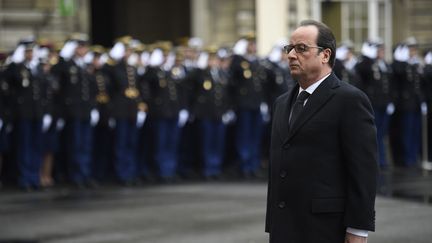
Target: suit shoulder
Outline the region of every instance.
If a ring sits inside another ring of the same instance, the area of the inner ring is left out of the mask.
[[[340,88],[337,89],[337,94],[341,100],[339,101],[346,107],[350,107],[355,104],[362,104],[365,106],[369,107],[369,109],[373,109],[372,108],[370,100],[366,94],[361,90],[354,86],[350,84],[345,82],[341,82]]]
[[[287,101],[289,97],[289,92],[286,92],[282,94],[283,95],[278,96],[274,102],[275,107],[277,104],[287,102]]]
[[[340,86],[337,90],[337,92],[347,97],[359,97],[357,96],[363,97],[367,97],[367,95],[361,90],[353,85],[346,82],[340,82]]]

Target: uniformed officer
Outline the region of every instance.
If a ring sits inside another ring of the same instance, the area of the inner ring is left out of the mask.
[[[93,165],[92,169],[94,178],[99,181],[106,181],[111,170],[112,160],[113,155],[112,151],[113,135],[113,126],[114,121],[111,112],[111,101],[112,91],[111,84],[108,73],[108,66],[105,62],[106,56],[105,49],[99,45],[90,46],[90,50],[88,58],[88,71],[90,74],[91,82],[95,84],[95,98],[96,108],[99,113],[99,120],[97,124],[94,128],[93,160]]]
[[[234,53],[231,66],[231,78],[230,83],[232,90],[234,99],[234,103],[237,115],[236,132],[236,149],[243,176],[247,178],[257,175],[261,164],[261,145],[263,121],[261,110],[268,112],[268,104],[265,103],[264,94],[264,83],[266,79],[266,74],[256,55],[256,45],[254,35],[251,35],[246,38],[239,40],[233,49]]]
[[[404,166],[414,166],[418,162],[420,149],[421,117],[421,108],[426,106],[421,79],[421,75],[422,69],[420,61],[417,55],[417,50],[418,44],[414,38],[409,38],[405,44],[398,47],[395,51],[394,61],[392,64],[392,69],[394,73],[394,81],[397,86],[398,98],[396,106],[396,110],[400,110],[401,127],[401,131],[400,131],[402,139],[402,161]]]
[[[393,100],[395,95],[391,81],[393,80],[391,68],[386,62],[384,58],[384,46],[382,41],[379,40],[375,41],[368,41],[363,43],[362,52],[354,69],[358,78],[357,86],[367,94],[372,104],[374,111],[375,121],[377,128],[377,136],[379,152],[379,163],[382,168],[388,167],[388,163],[386,153],[387,149],[385,146],[384,140],[388,133],[388,128],[390,116],[394,111],[394,107]]]
[[[222,170],[222,163],[224,158],[225,142],[225,124],[229,120],[228,113],[231,108],[231,99],[228,88],[228,77],[221,68],[220,64],[221,60],[217,53],[217,48],[212,46],[202,53],[198,61],[198,67],[192,75],[193,86],[192,114],[197,120],[199,127],[199,141],[203,164],[202,172],[206,179],[216,179],[220,178]]]
[[[136,185],[138,183],[136,170],[137,160],[138,132],[138,126],[142,125],[144,116],[147,109],[147,105],[143,100],[139,87],[136,67],[129,65],[128,60],[133,51],[130,45],[132,37],[128,36],[124,36],[119,39],[110,52],[110,56],[116,61],[109,69],[112,91],[111,95],[112,109],[112,115],[115,120],[114,139],[114,169],[117,177],[120,183],[126,186]]]
[[[10,122],[10,104],[9,106],[10,98],[9,85],[6,79],[5,75],[6,63],[5,65],[6,55],[1,52],[0,61],[0,188],[2,188],[2,184],[3,176],[2,172],[4,155],[9,149],[9,135],[10,129],[7,127],[11,127]]]
[[[198,152],[200,147],[199,140],[199,125],[192,113],[189,118],[181,128],[180,132],[179,159],[178,171],[181,176],[188,179],[197,177],[197,174],[200,174],[202,160],[201,159]],[[179,80],[179,88],[183,98],[185,97],[184,107],[182,108],[189,112],[191,111],[191,107],[194,101],[195,94],[192,89],[194,81],[190,76],[198,69],[197,64],[198,58],[202,50],[203,46],[202,40],[196,36],[188,39],[186,46],[181,46],[176,48],[177,55],[177,59],[180,63],[176,67],[185,70],[185,78]]]
[[[39,77],[45,88],[42,93],[43,115],[42,123],[43,141],[43,151],[42,149],[43,158],[40,175],[41,183],[41,187],[50,187],[54,185],[53,173],[54,159],[59,147],[59,133],[57,130],[56,123],[58,120],[58,111],[61,107],[59,101],[59,81],[51,68],[58,63],[58,54],[54,49],[53,45],[49,42],[44,40],[39,40],[38,44],[39,46],[37,53],[37,57],[39,61]]]
[[[151,119],[153,126],[155,143],[154,147],[154,158],[160,179],[164,182],[171,182],[176,179],[176,175],[178,163],[178,152],[180,128],[184,126],[189,116],[188,112],[184,109],[185,105],[185,100],[181,92],[181,85],[186,76],[186,72],[184,68],[181,64],[181,60],[177,60],[174,64],[167,63],[168,49],[163,50],[164,46],[154,49],[150,58],[150,64],[143,78],[144,82],[148,82],[151,98],[149,102],[149,119]]]
[[[343,58],[343,64],[348,73],[354,73],[354,66],[355,66],[357,62],[357,58],[354,52],[354,46],[351,40],[347,40],[342,43],[342,46],[346,47],[346,51],[345,58]]]
[[[262,145],[263,151],[263,161],[268,161],[268,159],[270,148],[271,122],[270,123],[271,118],[270,114],[272,114],[271,109],[272,105],[277,98],[279,96],[286,92],[294,87],[295,81],[292,79],[288,65],[288,63],[284,57],[283,50],[283,46],[286,45],[287,41],[283,39],[281,39],[274,45],[271,51],[267,57],[261,62],[265,69],[267,78],[265,92],[266,93],[265,98],[269,105],[268,107],[269,109],[268,116],[263,116],[265,123],[264,122],[263,133]]]
[[[426,89],[425,91],[426,99],[428,107],[432,107],[432,50],[430,50],[426,52],[424,59],[424,63],[425,65],[423,69],[423,81],[425,85]],[[429,110],[428,113],[428,145],[428,150],[429,154],[428,161],[432,161],[432,115],[431,117]]]
[[[42,160],[42,117],[43,113],[42,102],[42,91],[44,87],[42,87],[41,81],[38,77],[37,63],[33,58],[33,49],[35,46],[35,42],[33,38],[21,40],[12,57],[12,62],[8,67],[6,71],[6,78],[10,86],[12,97],[12,107],[15,107],[14,112],[15,134],[17,143],[15,149],[18,166],[19,175],[18,180],[19,186],[26,191],[37,189],[40,187],[40,178],[39,173]]]
[[[94,93],[96,84],[91,81],[84,58],[88,51],[88,44],[87,37],[81,34],[74,34],[71,39],[67,41],[60,54],[63,60],[58,63],[56,69],[56,74],[60,84],[60,92],[63,99],[63,117],[65,121],[66,143],[66,157],[68,168],[69,176],[73,183],[79,188],[92,187],[96,186],[91,174],[92,162],[93,134],[93,126],[97,124],[99,115],[98,111],[95,108],[95,98]]]
[[[267,77],[267,93],[268,104],[273,104],[277,97],[281,95],[294,87],[295,83],[291,76],[287,61],[283,57],[283,45],[284,41],[280,41],[280,43],[275,44],[268,56],[262,63],[265,68]]]
[[[352,43],[350,42],[346,42],[337,48],[336,53],[336,57],[333,70],[337,77],[341,80],[352,84],[355,85],[357,84],[357,80],[355,71],[354,66],[355,66],[357,62],[357,58],[354,56]]]

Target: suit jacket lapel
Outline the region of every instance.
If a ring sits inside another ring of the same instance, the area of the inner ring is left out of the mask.
[[[284,140],[284,144],[286,144],[298,130],[300,128],[317,112],[323,107],[334,94],[333,89],[339,86],[339,81],[333,73],[327,78],[323,81],[308,99],[302,111],[296,121],[290,126],[287,138]],[[289,116],[289,110],[288,112],[288,118]]]

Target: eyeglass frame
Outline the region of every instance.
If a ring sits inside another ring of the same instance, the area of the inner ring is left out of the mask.
[[[306,52],[311,48],[316,48],[322,51],[327,48],[325,48],[320,46],[310,46],[306,44],[302,43],[298,43],[300,44],[291,45],[293,44],[285,45],[283,48],[284,52],[287,54],[289,54],[290,53],[292,49],[294,49],[296,53],[302,53]],[[304,46],[305,47],[304,50],[297,51],[299,50],[296,49],[300,46]]]

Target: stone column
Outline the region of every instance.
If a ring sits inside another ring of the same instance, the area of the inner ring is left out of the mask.
[[[267,55],[276,41],[282,38],[288,38],[287,14],[288,6],[288,0],[256,0],[256,23],[257,49],[258,55],[263,56]]]
[[[208,0],[192,0],[191,3],[191,32],[192,36],[203,38],[202,39],[204,43],[209,43],[210,37],[211,39],[210,28],[211,30],[210,20],[212,15],[209,10],[208,4],[209,4]]]
[[[379,28],[378,8],[378,1],[376,0],[369,0],[368,3],[368,37],[374,39],[381,36],[378,36]]]

